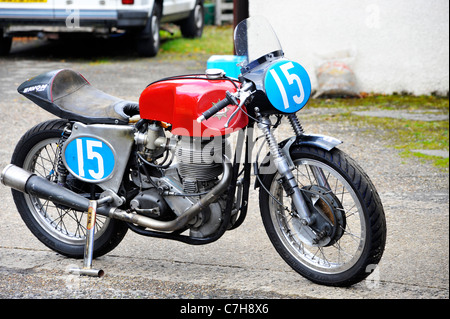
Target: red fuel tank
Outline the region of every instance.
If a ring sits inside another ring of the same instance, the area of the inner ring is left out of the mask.
[[[236,90],[235,84],[239,86],[238,82],[233,83],[228,80],[210,80],[205,77],[190,77],[173,78],[162,80],[151,84],[143,91],[139,99],[140,115],[142,119],[162,121],[172,125],[172,133],[176,135],[200,137],[205,137],[225,135],[234,132],[243,128],[248,124],[248,116],[240,110],[230,122],[228,128],[224,127],[231,114],[236,110],[237,106],[228,106],[209,119],[201,123],[197,123],[196,119],[205,111],[211,107],[220,100],[224,99],[227,91],[234,93]]]

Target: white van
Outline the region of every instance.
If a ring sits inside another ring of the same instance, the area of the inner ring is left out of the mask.
[[[137,42],[137,51],[144,56],[155,56],[159,49],[160,39],[159,32],[161,23],[171,22],[179,25],[184,37],[201,37],[204,23],[204,15],[203,0],[0,0],[0,55],[8,55],[11,45],[12,37],[19,36],[35,36],[58,35],[62,33],[73,32],[81,33],[86,32],[102,36],[126,32],[133,35]]]

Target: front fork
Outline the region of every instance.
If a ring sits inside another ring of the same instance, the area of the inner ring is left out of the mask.
[[[283,152],[279,147],[270,127],[271,123],[269,118],[264,116],[259,117],[258,127],[264,134],[270,150],[274,164],[282,178],[284,182],[283,186],[288,195],[292,198],[295,207],[299,217],[303,225],[309,225],[313,223],[312,216],[301,191],[298,186],[295,176],[294,176],[289,162]],[[303,130],[295,114],[288,115],[288,118],[297,136],[298,135],[303,134]]]

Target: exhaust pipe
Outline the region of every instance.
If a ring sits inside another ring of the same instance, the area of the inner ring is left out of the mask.
[[[53,183],[42,177],[36,175],[12,164],[8,164],[3,170],[0,177],[2,184],[24,193],[51,201],[57,204],[63,205],[82,212],[88,212],[90,205],[90,200],[70,190]],[[105,205],[97,208],[97,214],[112,218],[117,219],[155,230],[164,231],[175,231],[182,228],[195,216],[202,210],[218,199],[221,194],[226,191],[231,180],[232,174],[232,166],[225,154],[222,158],[223,168],[223,175],[221,180],[215,187],[196,203],[189,208],[182,214],[172,221],[160,221],[145,216],[127,212],[117,208]]]
[[[133,213],[129,213],[119,209],[115,208],[110,209],[108,216],[114,218],[135,224],[148,228],[161,231],[175,231],[182,228],[195,216],[203,209],[207,208],[212,203],[216,201],[227,189],[231,181],[232,175],[232,166],[227,157],[224,154],[222,158],[223,168],[223,173],[222,178],[217,185],[196,203],[189,208],[182,214],[172,221],[161,221],[153,219]]]
[[[2,184],[24,193],[51,201],[57,204],[67,206],[76,210],[87,212],[89,208],[89,200],[80,195],[75,193],[70,190],[53,183],[42,177],[36,175],[12,164],[8,164],[3,170],[0,177]]]

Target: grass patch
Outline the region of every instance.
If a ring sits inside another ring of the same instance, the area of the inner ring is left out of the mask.
[[[161,31],[161,42],[160,53],[165,55],[169,54],[174,58],[186,59],[190,56],[197,55],[195,56],[201,55],[208,56],[218,54],[229,55],[233,54],[233,26],[205,26],[202,37],[201,38],[189,39],[183,38],[178,27],[171,25],[168,27],[175,33],[171,35],[167,32]]]
[[[424,155],[416,152],[412,152],[412,150],[422,149],[427,150],[449,150],[449,121],[421,121],[407,120],[384,117],[359,116],[352,113],[353,111],[370,110],[400,110],[409,111],[420,110],[434,114],[449,114],[449,98],[433,96],[411,96],[389,95],[380,95],[378,96],[370,96],[359,99],[347,99],[343,98],[331,99],[313,99],[308,104],[309,107],[321,107],[338,108],[344,111],[331,117],[327,115],[327,120],[338,121],[344,121],[352,125],[367,129],[376,134],[388,140],[392,147],[401,150],[400,155],[407,158],[413,156],[420,158],[422,160],[433,163],[436,167],[448,171],[449,167],[449,159],[435,156]]]
[[[99,58],[93,61],[89,62],[89,65],[94,66],[103,64],[107,64],[111,63],[111,60],[109,58],[103,57],[104,58]]]
[[[448,97],[443,97],[428,95],[419,96],[405,95],[369,95],[363,98],[344,98],[322,99],[311,99],[308,103],[308,107],[346,107],[360,110],[369,109],[403,110],[408,111],[419,110],[437,110],[448,113],[449,111],[449,101]]]

